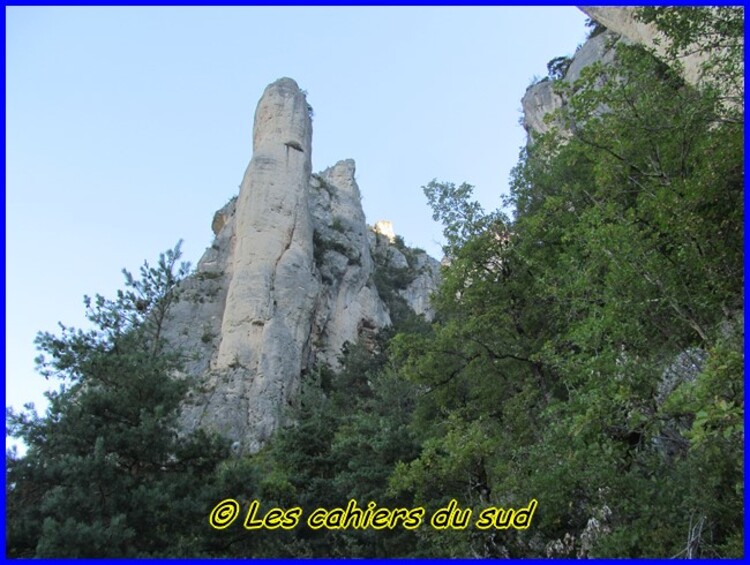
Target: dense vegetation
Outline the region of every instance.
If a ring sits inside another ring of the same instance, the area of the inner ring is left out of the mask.
[[[19,414],[7,411],[8,433],[25,441],[28,450],[22,458],[11,452],[6,455],[7,553],[9,557],[109,557],[192,555],[206,505],[221,493],[212,491],[216,464],[229,454],[220,442],[201,434],[179,438],[175,432],[176,415],[189,382],[172,378],[182,361],[180,355],[166,348],[161,332],[169,305],[176,297],[174,287],[187,270],[186,264],[179,265],[179,247],[161,256],[157,266],[143,265],[139,280],[126,272],[126,288],[114,300],[86,298],[87,316],[95,329],[85,331],[62,327],[62,335],[39,334],[37,344],[44,353],[36,360],[44,377],[58,377],[64,382],[58,392],[48,393],[49,408],[43,417],[30,408]]]
[[[271,445],[255,456],[230,457],[222,441],[202,435],[183,438],[174,433],[175,415],[187,382],[171,378],[181,359],[162,348],[158,328],[175,283],[176,252],[169,254],[111,303],[101,298],[89,304],[97,332],[39,336],[39,347],[52,357],[41,365],[63,376],[67,385],[51,397],[48,415],[9,414],[10,431],[30,446],[25,456],[8,456],[8,556],[26,556],[499,556],[737,557],[743,553],[744,326],[743,275],[743,113],[721,86],[737,79],[738,53],[716,45],[735,45],[742,36],[742,10],[666,9],[648,9],[642,14],[675,38],[675,57],[684,46],[707,45],[714,79],[702,90],[686,85],[677,71],[637,47],[620,47],[615,66],[591,66],[566,94],[570,102],[555,120],[566,128],[533,138],[512,174],[511,218],[500,210],[487,212],[471,199],[471,186],[433,181],[424,188],[437,220],[443,221],[450,263],[434,301],[438,316],[429,324],[396,307],[405,273],[381,269],[376,285],[399,314],[375,344],[351,344],[342,354],[340,371],[321,366],[306,378],[295,425],[280,431]],[[416,529],[312,530],[303,524],[290,530],[245,531],[239,523],[222,531],[211,530],[206,519],[214,504],[227,497],[285,508],[345,507],[350,499],[389,508],[424,507],[428,516],[454,498],[462,508],[522,507],[534,498],[539,502],[529,529],[436,530],[425,524]]]

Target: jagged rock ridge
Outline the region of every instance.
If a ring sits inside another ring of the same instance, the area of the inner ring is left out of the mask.
[[[296,401],[302,377],[319,361],[335,367],[344,342],[370,341],[374,333],[392,323],[388,306],[376,287],[376,269],[401,269],[408,282],[396,291],[416,313],[431,317],[429,294],[438,286],[439,263],[422,252],[405,252],[387,236],[377,233],[366,225],[353,160],[344,160],[318,174],[311,174],[312,126],[306,97],[292,79],[282,78],[267,87],[256,109],[253,137],[253,153],[238,194],[214,215],[212,226],[216,238],[199,262],[195,273],[181,285],[181,299],[172,310],[166,336],[190,355],[185,372],[197,381],[182,411],[183,429],[207,428],[232,439],[237,450],[256,452],[285,420],[286,409]]]

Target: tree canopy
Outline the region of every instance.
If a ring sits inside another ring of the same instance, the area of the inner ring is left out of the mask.
[[[24,440],[28,450],[22,457],[12,452],[6,456],[7,544],[9,557],[133,557],[201,554],[203,548],[200,539],[204,532],[204,505],[213,498],[211,482],[215,466],[228,455],[224,443],[200,433],[185,437],[178,434],[177,419],[180,402],[190,383],[176,377],[183,356],[163,340],[161,332],[170,303],[178,298],[176,285],[187,272],[187,264],[179,264],[179,246],[160,256],[157,266],[143,265],[138,278],[125,271],[126,288],[113,301],[98,295],[84,300],[91,329],[87,331],[61,326],[61,334],[40,333],[36,342],[42,353],[37,360],[41,374],[61,380],[60,390],[48,393],[49,409],[41,416],[30,406],[20,414],[8,409],[6,419],[10,435]]]

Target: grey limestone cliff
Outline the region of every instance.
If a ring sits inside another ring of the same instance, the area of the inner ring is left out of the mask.
[[[231,439],[238,451],[256,452],[284,422],[289,407],[296,402],[301,380],[317,363],[324,362],[335,368],[344,343],[370,339],[376,332],[391,324],[390,312],[375,283],[377,269],[390,267],[374,259],[382,254],[401,255],[410,274],[399,294],[415,312],[430,317],[429,295],[438,286],[439,263],[423,253],[410,253],[411,264],[389,239],[375,234],[366,224],[353,160],[343,160],[319,174],[311,174],[312,126],[307,98],[294,81],[284,77],[267,87],[256,109],[253,136],[253,153],[238,194],[216,213],[211,224],[216,238],[199,262],[195,273],[180,285],[180,300],[172,309],[165,335],[187,355],[186,376],[193,378],[195,383],[182,410],[183,429],[207,428]]]
[[[615,60],[617,43],[638,44],[669,65],[674,66],[682,75],[686,83],[699,88],[706,86],[716,87],[725,94],[724,104],[730,109],[742,109],[743,101],[742,71],[729,76],[706,73],[707,65],[711,57],[722,53],[700,46],[691,46],[682,50],[675,60],[669,53],[670,40],[651,23],[639,20],[636,7],[580,7],[579,9],[606,28],[605,32],[592,37],[577,49],[560,81],[570,90],[580,77],[582,69],[594,63],[610,64]],[[528,142],[532,143],[535,135],[543,134],[556,126],[564,138],[568,133],[560,122],[550,116],[567,103],[554,81],[543,79],[528,88],[522,99],[523,125],[528,134]],[[720,50],[742,49],[744,41],[740,39],[737,44],[723,46]]]
[[[523,119],[523,125],[529,135],[529,142],[533,141],[534,135],[543,134],[549,131],[552,127],[556,127],[565,135],[565,130],[561,123],[551,118],[551,114],[565,105],[566,101],[554,81],[550,80],[542,80],[530,86],[526,91],[522,99]],[[606,31],[589,39],[577,50],[561,80],[567,87],[572,88],[575,83],[581,76],[581,70],[597,61],[607,65],[615,59],[615,45],[622,40],[620,36],[610,31]]]

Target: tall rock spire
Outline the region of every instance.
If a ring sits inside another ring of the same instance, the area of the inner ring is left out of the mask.
[[[378,283],[390,279],[378,269],[397,270],[400,288],[385,289],[392,303],[396,292],[415,312],[428,314],[428,293],[436,287],[439,267],[436,261],[419,252],[408,258],[386,238],[378,237],[366,224],[353,160],[344,160],[316,175],[311,173],[311,119],[306,97],[293,80],[284,77],[267,87],[256,109],[253,136],[253,154],[238,194],[213,216],[212,228],[216,237],[198,264],[196,273],[180,284],[180,300],[173,305],[163,334],[185,354],[185,375],[195,382],[182,408],[181,427],[186,430],[203,427],[231,439],[238,452],[256,452],[284,422],[289,407],[295,403],[303,377],[317,362],[336,367],[344,344],[360,342],[375,348],[374,333],[391,323],[389,308],[381,295]]]
[[[236,206],[236,224],[232,271],[221,328],[221,339],[215,365],[216,370],[243,369],[250,377],[244,380],[245,396],[255,399],[249,406],[248,423],[262,443],[278,425],[281,410],[295,394],[304,358],[309,348],[308,342],[319,284],[314,272],[312,225],[308,201],[309,182],[311,171],[311,122],[305,96],[293,79],[281,78],[267,87],[256,109],[253,139],[253,155],[244,177]]]

